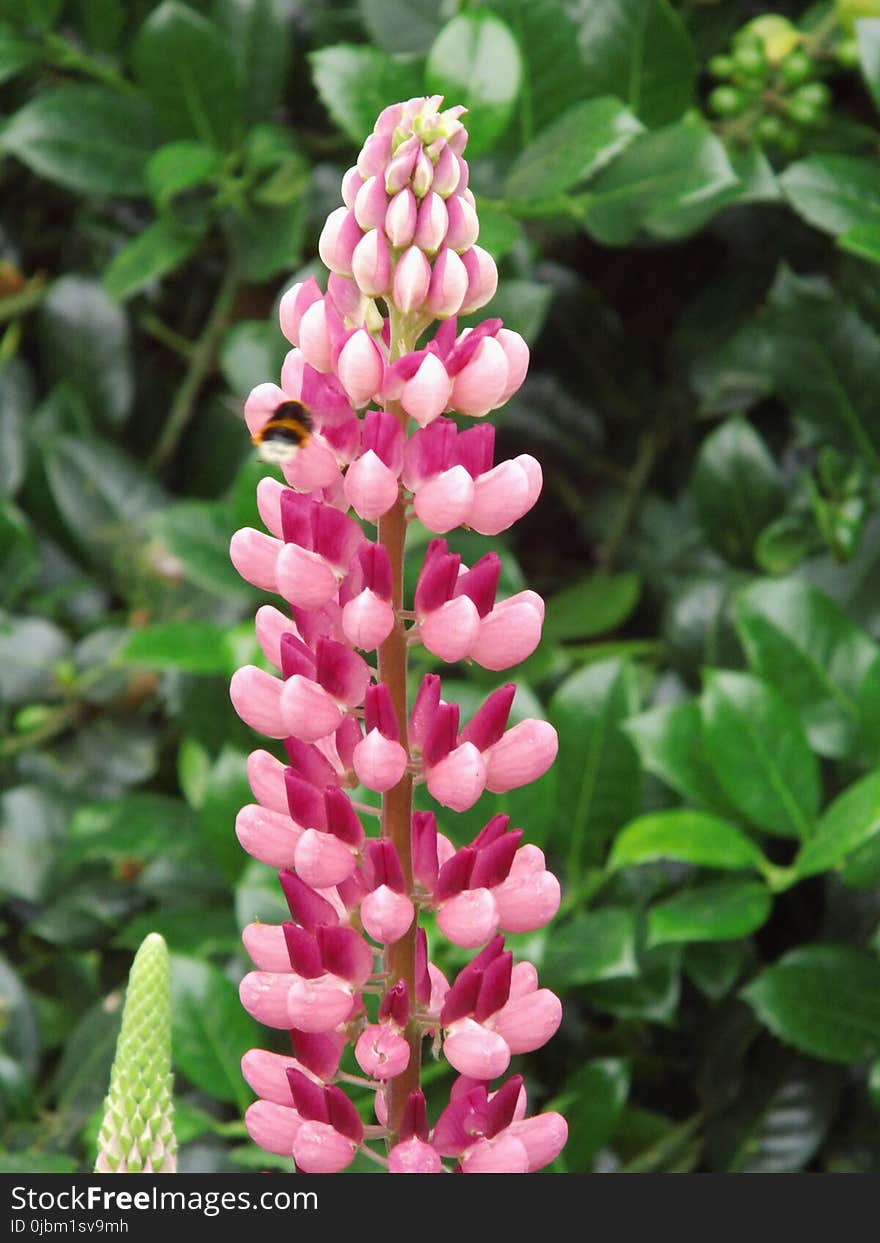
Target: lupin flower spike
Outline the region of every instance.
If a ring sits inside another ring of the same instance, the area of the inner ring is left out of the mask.
[[[150,933],[137,951],[129,976],[122,1019],[100,1133],[95,1171],[102,1173],[175,1173],[177,1168],[177,1144],[173,1128],[171,1037],[170,966],[166,944],[160,934]]]
[[[286,611],[266,604],[256,613],[256,637],[273,672],[248,665],[231,680],[232,704],[249,726],[284,745],[285,762],[263,749],[253,752],[248,771],[255,802],[241,811],[235,828],[244,850],[277,870],[291,919],[280,925],[249,924],[242,937],[255,968],[240,982],[241,1003],[258,1021],[289,1034],[292,1056],[255,1048],[243,1058],[242,1072],[258,1098],[246,1112],[253,1141],[310,1173],[341,1171],[363,1150],[394,1173],[441,1173],[450,1159],[461,1172],[532,1172],[552,1162],[566,1141],[566,1121],[556,1112],[525,1119],[526,1096],[518,1074],[499,1084],[513,1056],[540,1048],[562,1020],[559,999],[538,985],[536,968],[504,949],[504,933],[537,930],[554,917],[561,892],[541,853],[505,815],[494,816],[471,842],[457,850],[432,811],[413,812],[413,784],[423,782],[438,808],[464,812],[487,790],[501,794],[542,776],[557,754],[556,731],[543,720],[510,721],[516,685],[495,690],[467,722],[432,671],[407,702],[407,649],[417,643],[441,663],[467,660],[499,672],[528,657],[540,641],[544,604],[531,590],[499,600],[501,561],[492,551],[467,567],[441,537],[429,543],[412,601],[403,599],[403,559],[408,520],[414,517],[438,537],[461,525],[494,536],[534,506],[542,486],[541,467],[529,454],[495,464],[493,428],[482,421],[460,430],[450,414],[480,421],[518,390],[528,367],[528,347],[496,318],[459,332],[457,318],[488,303],[498,282],[493,258],[477,245],[479,223],[464,158],[463,110],[430,96],[385,108],[342,186],[343,203],[325,222],[318,249],[331,274],[324,294],[314,277],[287,290],[280,303],[281,329],[291,344],[278,384],[259,384],[244,406],[248,429],[266,459],[281,466],[287,486],[266,477],[257,488],[258,509],[268,533],[241,530],[232,538],[231,559],[246,580],[283,598]],[[423,1042],[428,1037],[461,1075],[432,1125],[419,1081]],[[346,1044],[375,1091],[377,1125],[366,1127],[336,1081]],[[451,983],[429,958],[420,915],[434,911],[439,934],[476,955]],[[382,796],[378,836],[360,821],[371,809],[347,793],[360,785]],[[357,521],[377,525],[375,543]],[[369,1144],[384,1138],[385,1157]]]

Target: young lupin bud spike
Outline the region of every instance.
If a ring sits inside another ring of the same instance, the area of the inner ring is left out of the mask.
[[[177,1144],[173,1128],[171,1040],[170,964],[165,940],[154,932],[146,937],[136,954],[130,973],[102,1125],[99,1134],[96,1173],[175,1173]]]

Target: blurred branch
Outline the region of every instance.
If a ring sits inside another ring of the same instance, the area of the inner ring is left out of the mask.
[[[195,403],[202,385],[210,373],[217,347],[238,289],[237,273],[231,268],[224,276],[204,331],[192,350],[187,371],[175,397],[169,416],[161,435],[149,458],[148,464],[153,469],[159,468],[171,457],[193,413]]]

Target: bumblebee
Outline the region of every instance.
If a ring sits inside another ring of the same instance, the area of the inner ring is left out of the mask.
[[[279,405],[265,424],[252,437],[252,442],[258,449],[260,458],[269,463],[281,466],[288,464],[299,450],[309,442],[312,432],[312,421],[310,413],[306,406],[295,400],[288,400]]]

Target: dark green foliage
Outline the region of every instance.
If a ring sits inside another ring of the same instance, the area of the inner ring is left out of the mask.
[[[532,345],[531,376],[499,420],[499,457],[532,451],[544,463],[545,489],[536,511],[501,540],[452,536],[468,562],[503,543],[505,593],[532,586],[548,598],[544,645],[519,671],[514,718],[544,713],[560,730],[560,761],[540,783],[440,822],[462,844],[496,811],[509,811],[563,879],[563,909],[550,929],[518,939],[565,1002],[565,1024],[551,1048],[521,1060],[535,1102],[564,1110],[572,1130],[559,1170],[818,1172],[880,1169],[880,513],[880,173],[880,7],[852,25],[852,5],[785,3],[776,23],[750,24],[757,6],[641,0],[485,0],[481,3],[166,0],[0,3],[0,821],[0,1169],[24,1172],[88,1169],[131,953],[150,929],[163,933],[174,955],[176,1093],[183,1155],[241,1170],[274,1164],[245,1140],[239,1056],[252,1042],[270,1043],[239,1007],[234,983],[246,966],[238,935],[244,922],[285,918],[275,878],[239,851],[233,828],[254,738],[230,709],[228,675],[256,655],[251,616],[262,597],[230,567],[227,541],[238,526],[258,524],[253,492],[260,475],[238,412],[251,385],[275,378],[286,348],[274,315],[279,293],[311,271],[320,227],[377,112],[395,100],[434,90],[469,106],[471,183],[503,280],[491,308]],[[448,671],[465,720],[494,679],[471,667]],[[411,580],[424,543],[413,526]],[[416,648],[417,674],[435,666]]]

